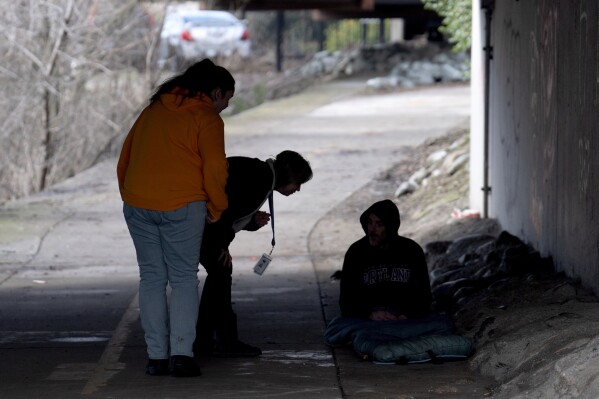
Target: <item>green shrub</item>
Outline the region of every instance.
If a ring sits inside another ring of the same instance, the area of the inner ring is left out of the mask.
[[[448,35],[448,39],[453,46],[454,51],[468,51],[471,46],[472,16],[472,0],[422,0],[426,8],[434,11],[444,18],[440,31]]]

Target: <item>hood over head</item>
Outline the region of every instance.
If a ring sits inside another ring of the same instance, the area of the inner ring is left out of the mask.
[[[396,235],[400,226],[400,214],[396,205],[391,200],[387,199],[375,203],[369,207],[366,211],[364,211],[360,217],[360,223],[365,233],[368,234],[368,218],[370,214],[374,214],[381,219],[388,233],[392,235]]]

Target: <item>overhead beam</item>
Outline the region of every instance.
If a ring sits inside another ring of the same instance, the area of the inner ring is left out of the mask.
[[[388,6],[378,6],[372,10],[345,10],[341,9],[319,10],[316,13],[320,15],[322,19],[328,20],[335,19],[366,18],[392,18],[415,19],[442,19],[436,12],[426,9],[422,6],[412,5],[407,6],[398,7]]]
[[[242,8],[247,11],[291,10],[314,10],[318,9],[323,10],[337,9],[358,10],[366,10],[374,8],[374,0],[215,0],[213,3],[215,8],[227,9],[236,8]]]
[[[425,9],[421,0],[213,0],[212,5],[215,9],[254,11],[276,11],[313,10],[321,14],[323,19],[367,18],[434,18],[438,15],[433,11]]]

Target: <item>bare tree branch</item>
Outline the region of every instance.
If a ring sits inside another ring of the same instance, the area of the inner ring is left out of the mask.
[[[25,55],[36,65],[42,70],[44,69],[44,64],[42,60],[41,60],[27,48],[16,41],[9,35],[5,31],[1,31],[7,39],[19,50]]]
[[[58,112],[58,95],[57,90],[49,90],[50,84],[43,84],[46,88],[44,95],[44,119],[45,137],[43,141],[43,145],[45,152],[45,156],[42,169],[39,188],[40,191],[46,188],[48,171],[50,167],[50,161],[54,155],[52,145],[52,129],[51,127],[54,115]],[[50,58],[43,69],[43,75],[47,80],[54,73],[56,66],[58,53],[61,46],[63,46],[67,36],[67,30],[73,10],[74,0],[69,0],[65,10],[63,20],[60,21],[60,30],[55,41]]]
[[[44,76],[50,76],[53,72],[55,68],[56,64],[56,60],[60,47],[67,36],[67,27],[70,21],[71,16],[73,11],[74,0],[70,0],[67,5],[65,12],[64,19],[61,24],[61,32],[57,35],[57,39],[54,44],[52,52],[45,69],[44,70]]]
[[[148,77],[154,72],[149,64],[155,31],[138,0],[0,0],[0,53],[0,84],[3,88],[3,94],[0,98],[0,145],[4,149],[0,160],[0,203],[10,198],[29,194],[81,171],[90,166],[100,158],[115,153],[130,124],[149,94]]]

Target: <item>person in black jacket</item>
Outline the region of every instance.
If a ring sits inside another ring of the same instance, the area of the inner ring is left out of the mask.
[[[359,218],[366,236],[351,245],[345,255],[341,276],[339,304],[342,316],[363,318],[377,321],[413,319],[427,316],[430,312],[432,298],[428,270],[423,250],[414,240],[397,235],[400,224],[400,214],[395,204],[389,199],[372,204]]]
[[[245,357],[258,356],[262,353],[259,348],[241,342],[238,337],[237,318],[231,304],[232,260],[228,247],[240,230],[256,231],[270,221],[270,214],[259,210],[275,190],[286,197],[300,190],[301,186],[312,178],[312,171],[308,162],[298,153],[288,150],[280,153],[273,159],[261,160],[256,158],[240,157],[229,157],[228,177],[226,189],[229,205],[217,222],[206,225],[202,242],[200,261],[208,273],[203,288],[198,318],[194,348],[196,354],[226,357]]]

